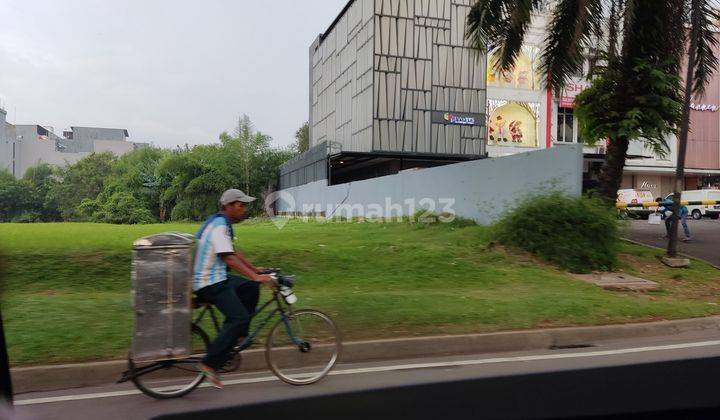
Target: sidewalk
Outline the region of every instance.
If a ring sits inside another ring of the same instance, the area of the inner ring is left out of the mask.
[[[668,336],[691,332],[701,332],[713,337],[720,337],[720,315],[706,318],[601,326],[560,328],[449,336],[439,336],[351,342],[344,343],[341,362],[355,362],[452,355],[475,354],[590,346],[597,342],[623,339]],[[37,391],[46,391],[108,384],[117,381],[127,366],[126,360],[75,364],[24,367],[10,369],[16,394]],[[263,349],[243,351],[242,371],[266,370],[266,366]]]

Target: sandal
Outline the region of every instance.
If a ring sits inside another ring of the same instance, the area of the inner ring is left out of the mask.
[[[198,364],[198,368],[201,374],[207,378],[213,387],[217,389],[223,389],[224,386],[219,376],[215,370],[204,364]]]

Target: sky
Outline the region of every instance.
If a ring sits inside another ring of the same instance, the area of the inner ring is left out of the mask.
[[[274,146],[284,146],[294,141],[294,133],[308,117],[308,49],[313,40],[328,27],[346,4],[346,0],[116,0],[1,0],[0,5],[0,105],[8,112],[7,119],[10,123],[50,125],[58,134],[72,126],[92,126],[128,129],[131,141],[150,142],[160,147],[214,143],[222,131],[232,131],[240,114],[248,114],[256,129],[272,136]]]

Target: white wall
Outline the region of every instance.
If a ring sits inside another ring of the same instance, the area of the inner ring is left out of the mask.
[[[439,213],[444,210],[440,204],[442,199],[455,200],[452,208],[456,215],[473,219],[480,224],[489,224],[497,220],[499,216],[529,195],[548,190],[558,190],[578,197],[582,191],[582,145],[573,144],[560,146],[549,149],[516,154],[511,156],[466,162],[333,186],[327,186],[325,180],[283,190],[296,202],[294,206],[281,199],[276,204],[278,212],[302,212],[305,206],[316,211],[324,211],[328,217],[334,208],[344,205],[332,215],[347,217],[362,215],[368,217],[369,204],[378,204],[382,209],[382,217],[393,217],[415,213],[405,204],[408,199],[422,205],[420,200],[427,199],[439,204],[434,210]],[[388,201],[401,209],[395,211],[388,205]],[[356,206],[353,210],[347,206]]]
[[[12,141],[15,140],[11,138],[6,131],[6,111],[0,108],[0,170],[5,169],[12,172],[12,148],[13,146]]]
[[[123,155],[133,150],[134,150],[134,143],[126,141],[108,140],[94,140],[94,151],[97,153],[107,152],[111,152],[119,156]]]

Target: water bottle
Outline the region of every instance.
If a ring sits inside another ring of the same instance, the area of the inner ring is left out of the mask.
[[[286,303],[290,305],[291,305],[297,302],[297,298],[292,289],[292,288],[285,286],[280,286],[280,293],[283,297]]]

